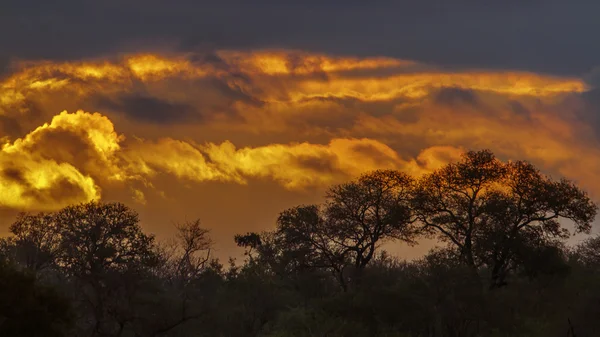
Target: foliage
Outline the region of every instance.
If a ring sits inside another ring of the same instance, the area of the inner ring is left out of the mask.
[[[307,269],[313,270],[319,269],[331,272],[336,277],[342,289],[347,289],[349,281],[359,281],[363,270],[371,261],[382,243],[391,239],[412,243],[417,233],[413,228],[411,219],[410,196],[413,180],[405,174],[390,170],[380,170],[366,174],[351,182],[331,187],[326,195],[326,202],[322,205],[304,205],[285,210],[279,216],[276,230],[262,235],[251,233],[236,238],[238,244],[255,250],[260,245],[269,247],[258,252],[264,254],[271,253],[280,263],[285,263],[284,270],[289,271]]]
[[[178,224],[172,241],[158,243],[153,236],[145,233],[135,212],[123,204],[94,202],[66,207],[58,212],[19,215],[10,228],[11,235],[0,240],[0,336],[172,337],[197,336],[239,337],[314,336],[424,337],[593,336],[600,330],[600,237],[590,237],[574,248],[565,243],[571,232],[589,232],[598,208],[585,193],[570,181],[550,179],[527,162],[501,162],[489,151],[466,153],[462,160],[415,179],[394,170],[378,170],[329,189],[322,204],[294,206],[280,213],[274,230],[234,236],[235,243],[247,250],[243,264],[231,259],[226,267],[211,255],[213,241],[199,220]],[[383,251],[382,244],[416,244],[421,237],[437,237],[441,245],[418,260],[404,261]]]
[[[13,336],[26,337],[45,336],[52,337],[67,336],[73,322],[72,310],[68,299],[62,296],[55,290],[36,281],[33,275],[19,270],[5,263],[0,263],[0,336]]]
[[[518,268],[519,262],[528,258],[522,254],[527,251],[529,246],[543,245],[555,239],[566,239],[570,233],[558,220],[562,218],[574,222],[576,232],[590,233],[591,223],[597,214],[597,207],[584,192],[571,182],[566,180],[555,181],[539,172],[532,164],[522,161],[502,163],[489,151],[470,152],[465,154],[462,161],[450,164],[420,179],[415,190],[412,206],[424,228],[459,251],[462,260],[474,270],[486,265],[490,271],[490,287],[497,287],[505,285],[510,271]]]

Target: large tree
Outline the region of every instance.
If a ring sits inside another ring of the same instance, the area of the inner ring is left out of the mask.
[[[471,151],[465,154],[461,161],[449,164],[434,172],[423,176],[416,185],[412,205],[415,214],[424,227],[458,250],[463,261],[476,272],[483,265],[491,271],[490,287],[497,287],[505,284],[509,272],[517,267],[518,262],[526,258],[520,254],[530,251],[527,247],[551,244],[553,240],[562,240],[571,233],[558,219],[563,219],[574,224],[574,232],[589,232],[598,208],[584,192],[572,182],[564,179],[556,180],[543,174],[531,164],[525,161],[501,162],[489,150],[477,151]]]
[[[143,232],[139,224],[138,214],[121,203],[107,203],[92,202],[67,207],[53,214],[60,229],[61,245],[57,261],[63,274],[78,291],[78,309],[81,315],[87,316],[90,324],[81,328],[92,336],[121,335],[136,322],[143,299],[145,286],[152,270],[158,261],[154,248],[154,237]]]
[[[36,214],[20,213],[14,223],[10,225],[9,230],[12,235],[1,239],[0,246],[2,256],[16,265],[29,271],[36,275],[54,266],[61,250],[61,238],[59,224],[54,220],[56,219],[53,213],[40,213]]]
[[[263,243],[268,241],[277,248],[262,250],[287,261],[287,265],[296,268],[320,268],[333,271],[343,288],[347,287],[348,269],[358,276],[374,257],[377,249],[385,240],[396,239],[411,243],[416,234],[411,224],[410,196],[413,180],[406,174],[391,170],[379,170],[364,175],[351,182],[334,186],[327,191],[325,204],[320,205],[303,205],[286,210],[279,215],[276,231],[263,236]],[[251,246],[261,242],[257,234],[236,238],[240,245]]]
[[[139,224],[138,214],[126,206],[120,203],[103,203],[92,202],[64,208],[56,213],[55,217],[61,228],[61,253],[59,257],[59,261],[63,269],[78,277],[90,277],[111,271],[121,271],[151,264],[156,261],[153,249],[154,237],[143,232]]]
[[[146,336],[157,336],[166,334],[188,321],[198,317],[198,310],[190,310],[199,296],[193,296],[187,284],[202,276],[209,262],[211,241],[207,230],[202,228],[199,221],[178,225],[176,240],[169,250],[162,250],[154,243],[154,237],[143,232],[136,212],[122,204],[91,202],[67,207],[56,212],[32,214],[21,213],[10,227],[11,235],[0,242],[1,257],[37,277],[41,281],[54,283],[70,294],[78,319],[78,325],[74,335],[99,336],[123,336],[134,332]],[[41,273],[54,277],[40,278]]]

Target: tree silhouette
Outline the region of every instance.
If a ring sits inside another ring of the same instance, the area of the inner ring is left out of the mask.
[[[522,257],[518,257],[518,246],[543,241],[549,238],[560,239],[569,236],[569,231],[557,220],[561,218],[569,220],[575,224],[575,232],[589,232],[597,211],[597,207],[584,192],[571,182],[566,180],[555,181],[539,172],[533,165],[522,161],[504,163],[500,161],[489,151],[467,152],[460,162],[449,164],[438,170],[421,178],[417,184],[412,205],[419,221],[441,240],[447,242],[458,250],[463,261],[475,271],[482,266],[487,266],[491,271],[490,287],[498,287],[504,285],[509,272]]]
[[[121,271],[131,268],[149,265],[156,262],[153,250],[154,237],[146,234],[141,230],[137,213],[120,203],[102,203],[90,202],[90,203],[71,206],[65,208],[56,213],[56,220],[59,224],[61,236],[61,252],[58,261],[70,275],[90,279],[110,271]]]
[[[118,335],[124,332],[126,326],[135,320],[134,306],[144,278],[140,276],[157,263],[154,247],[154,238],[141,230],[137,213],[120,203],[103,203],[92,202],[67,207],[57,212],[54,217],[60,229],[61,241],[60,253],[57,259],[63,273],[75,288],[79,288],[78,307],[79,314],[87,315],[90,324],[84,328],[93,336]]]
[[[283,211],[278,217],[276,230],[272,234],[269,241],[264,233],[262,239],[251,233],[245,236],[236,237],[237,243],[252,248],[264,242],[271,242],[271,253],[285,260],[293,268],[322,268],[333,272],[342,287],[346,290],[350,278],[360,279],[360,274],[373,258],[380,245],[387,240],[395,238],[412,244],[417,233],[411,225],[410,195],[413,181],[408,175],[392,170],[379,170],[364,175],[353,181],[331,187],[326,195],[326,202],[322,205],[299,206]],[[262,249],[263,253],[270,251]]]
[[[193,221],[189,221],[175,225],[176,232],[174,241],[166,247],[164,247],[162,257],[165,261],[163,267],[165,276],[172,277],[179,281],[184,283],[192,281],[201,275],[201,274],[210,261],[211,255],[212,241],[209,235],[210,231],[202,227],[199,219]]]
[[[18,265],[36,274],[44,271],[54,266],[61,251],[61,237],[60,228],[54,213],[44,213],[32,214],[22,213],[17,216],[16,221],[12,223],[9,229],[12,236],[2,239],[2,254]]]
[[[550,179],[527,162],[501,162],[489,151],[467,152],[461,160],[415,180],[399,171],[381,170],[367,173],[352,181],[330,187],[322,204],[292,207],[280,213],[273,230],[234,236],[235,242],[246,249],[246,258],[240,263],[231,257],[227,267],[211,256],[213,241],[199,219],[176,225],[173,241],[159,242],[142,230],[137,213],[123,204],[93,202],[70,206],[56,212],[19,215],[10,227],[10,236],[0,239],[0,336],[149,337],[221,336],[226,337],[283,336],[433,337],[526,336],[535,337],[594,336],[600,328],[600,238],[591,236],[573,248],[564,240],[573,232],[588,233],[598,208],[572,181]],[[437,237],[441,244],[419,259],[407,260],[387,254],[381,245],[400,243],[416,244],[421,235]]]
[[[40,336],[57,337],[68,336],[73,322],[73,314],[69,301],[52,288],[38,283],[33,274],[20,271],[2,261],[0,265],[0,336],[36,337]]]

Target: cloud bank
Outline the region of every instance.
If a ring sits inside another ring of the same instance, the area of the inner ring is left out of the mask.
[[[593,173],[600,169],[597,114],[600,107],[600,97],[589,78],[551,76],[529,72],[476,69],[454,70],[419,62],[382,57],[367,58],[335,56],[291,50],[218,51],[202,53],[125,54],[70,62],[24,61],[12,64],[12,71],[0,79],[0,208],[15,210],[53,210],[72,203],[113,197],[151,209],[163,200],[203,198],[209,193],[232,193],[213,191],[211,183],[240,191],[264,184],[274,184],[269,199],[296,200],[302,194],[307,202],[321,196],[324,188],[377,168],[396,168],[417,176],[457,158],[466,149],[490,148],[503,159],[528,159],[550,174],[576,180],[597,197],[600,189]],[[256,205],[263,211],[275,214],[282,209]],[[179,184],[184,189],[171,189],[171,184]],[[239,203],[259,201],[235,200]]]

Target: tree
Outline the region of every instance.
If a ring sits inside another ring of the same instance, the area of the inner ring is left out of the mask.
[[[17,216],[16,221],[12,223],[9,229],[12,236],[3,239],[2,249],[4,256],[12,262],[36,274],[54,266],[61,249],[61,238],[59,225],[53,213],[44,213],[32,214],[22,213]]]
[[[576,246],[574,252],[575,258],[580,262],[587,266],[595,268],[600,268],[600,236],[593,236],[595,237],[588,238],[583,242]]]
[[[55,213],[55,220],[58,224],[61,236],[60,253],[57,259],[57,263],[65,275],[78,290],[78,311],[85,316],[89,316],[91,323],[82,329],[93,336],[120,336],[137,318],[136,311],[145,282],[150,276],[150,271],[158,261],[154,248],[154,237],[142,232],[137,213],[120,203],[105,203],[91,202],[67,207]]]
[[[379,244],[388,239],[396,239],[413,244],[416,233],[412,227],[411,211],[409,204],[413,180],[409,175],[393,170],[378,170],[361,176],[358,180],[332,187],[327,194],[327,200],[325,206],[325,216],[331,229],[333,241],[349,251],[355,268],[364,269],[374,256]]]
[[[252,259],[254,251],[255,251],[261,247],[263,243],[263,239],[259,233],[249,232],[245,234],[235,234],[234,239],[235,243],[240,247],[246,248],[245,255]]]
[[[177,231],[174,246],[171,247],[169,255],[169,263],[172,267],[171,276],[177,276],[180,280],[187,281],[192,280],[198,277],[204,270],[211,257],[211,248],[213,243],[209,235],[210,231],[202,227],[199,219],[194,221],[186,222],[175,226]]]
[[[597,207],[584,192],[573,183],[564,179],[556,181],[545,175],[529,163],[522,161],[503,163],[487,150],[477,152],[471,151],[465,154],[460,162],[451,163],[436,171],[423,177],[418,181],[412,202],[412,206],[418,220],[429,231],[458,250],[463,261],[475,272],[482,266],[489,268],[491,273],[490,288],[503,286],[510,271],[520,259],[518,246],[567,237],[570,233],[558,220],[562,218],[574,223],[576,232],[588,233],[597,211]]]
[[[84,278],[91,278],[109,271],[122,271],[127,269],[151,265],[156,262],[153,250],[154,242],[154,237],[144,233],[139,225],[139,219],[137,213],[121,203],[103,203],[91,202],[63,208],[56,215],[56,221],[60,223],[61,237],[61,254],[58,259],[63,269],[72,275]]]
[[[216,295],[210,292],[221,283],[218,262],[211,259],[212,240],[209,235],[210,231],[201,226],[201,221],[198,219],[193,221],[189,221],[175,225],[176,233],[173,241],[163,246],[159,251],[161,263],[157,269],[161,287],[154,295],[154,299],[161,297],[159,301],[154,301],[152,319],[143,324],[144,335],[151,336],[158,336],[170,333],[183,325],[199,318],[211,309],[205,309],[211,306],[212,298]]]
[[[358,280],[361,272],[373,258],[380,245],[386,240],[398,239],[411,244],[416,234],[412,226],[411,211],[409,207],[410,196],[413,180],[406,174],[391,170],[378,170],[361,176],[357,180],[331,187],[326,195],[326,202],[322,205],[303,205],[286,210],[279,215],[276,230],[272,233],[271,244],[274,255],[287,260],[289,266],[295,269],[301,268],[326,269],[334,273],[343,288],[346,289],[349,275],[353,273]],[[261,238],[257,239],[254,233],[236,239],[240,244],[252,247],[261,244]],[[262,242],[270,241],[263,234]]]
[[[33,274],[20,271],[5,263],[0,263],[0,336],[7,336],[34,337],[40,336],[57,337],[68,336],[73,322],[72,310],[68,299],[62,296],[54,289],[38,283]]]

